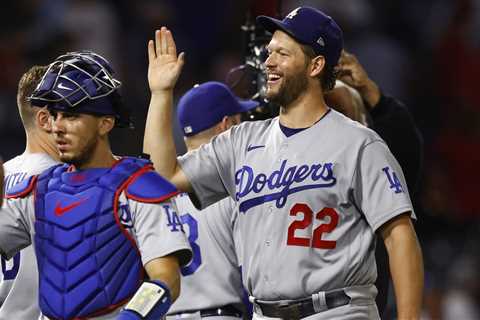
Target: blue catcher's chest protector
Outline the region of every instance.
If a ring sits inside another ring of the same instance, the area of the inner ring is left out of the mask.
[[[111,168],[91,169],[69,172],[67,165],[56,166],[38,177],[35,198],[35,247],[39,271],[39,304],[44,315],[56,319],[66,319],[81,318],[106,313],[127,302],[144,280],[144,271],[140,255],[135,243],[121,222],[122,210],[128,210],[128,205],[120,205],[119,196],[134,178],[151,169],[149,162],[139,159],[125,158]]]

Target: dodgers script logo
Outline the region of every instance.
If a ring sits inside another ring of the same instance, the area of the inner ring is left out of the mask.
[[[310,189],[332,187],[337,183],[333,173],[333,164],[331,163],[304,165],[287,167],[287,160],[284,160],[278,170],[275,170],[269,175],[262,173],[255,174],[254,170],[249,166],[245,165],[235,173],[235,182],[237,187],[236,200],[240,203],[239,208],[240,212],[245,213],[251,208],[270,201],[276,201],[276,207],[281,208],[285,206],[288,195]],[[257,194],[266,188],[273,192],[271,193],[241,201],[241,199],[246,197],[252,193]],[[309,184],[302,183],[309,178],[313,182]]]

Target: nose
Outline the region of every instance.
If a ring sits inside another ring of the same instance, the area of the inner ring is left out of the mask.
[[[273,66],[274,64],[274,57],[273,59],[274,53],[272,53],[268,55],[265,61],[265,67],[268,68]]]
[[[55,134],[61,134],[65,132],[64,120],[61,115],[58,114],[54,116],[50,116],[50,123],[52,131]]]

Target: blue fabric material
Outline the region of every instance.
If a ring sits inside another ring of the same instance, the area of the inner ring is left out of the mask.
[[[185,136],[190,136],[212,127],[218,123],[226,116],[230,116],[248,111],[258,106],[258,102],[251,100],[241,100],[235,96],[229,88],[223,83],[212,81],[197,85],[185,93],[179,101],[177,109],[177,118]]]
[[[156,320],[160,319],[167,313],[169,309],[172,304],[171,294],[169,289],[167,285],[163,282],[159,280],[149,280],[148,282],[156,284],[157,286],[161,288],[165,291],[163,295],[150,311],[144,318],[138,313],[133,310],[126,308],[122,310],[116,320],[138,320],[142,319],[149,320]]]
[[[260,16],[255,20],[268,31],[273,33],[277,30],[282,30],[301,43],[312,47],[316,54],[324,56],[328,65],[332,67],[336,65],[340,56],[343,46],[343,34],[341,29],[332,18],[321,11],[307,6],[297,8],[288,14],[283,20],[279,20],[266,16]]]
[[[30,185],[31,182],[34,177],[35,176],[31,176],[27,178],[16,184],[10,188],[5,192],[5,196],[8,197],[14,197],[17,195],[18,195],[27,190]]]
[[[39,280],[40,289],[39,302],[42,313],[51,318],[60,319],[72,319],[76,317],[85,317],[91,314],[122,303],[134,294],[142,280],[143,266],[135,245],[123,234],[115,219],[113,205],[116,200],[115,193],[125,181],[150,162],[126,157],[110,169],[91,169],[69,172],[67,165],[56,167],[40,175],[37,183],[36,196],[35,247],[40,275]]]
[[[143,174],[136,179],[128,186],[127,191],[127,197],[134,196],[136,200],[141,201],[143,199],[149,202],[162,202],[165,198],[178,192],[175,186],[157,173],[153,171],[150,171]]]
[[[289,137],[306,129],[308,128],[290,128],[286,127],[279,123],[281,131],[283,132],[286,137]]]

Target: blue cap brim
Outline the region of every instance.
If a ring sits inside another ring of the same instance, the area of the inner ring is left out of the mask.
[[[255,108],[259,105],[259,103],[258,101],[250,100],[238,100],[239,103],[242,110],[241,112],[246,112],[251,110]]]

